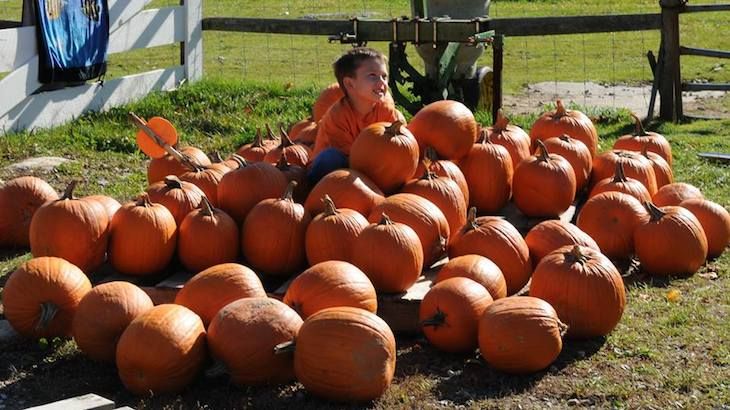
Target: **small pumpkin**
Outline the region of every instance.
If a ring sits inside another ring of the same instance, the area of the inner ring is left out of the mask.
[[[175,219],[176,225],[180,225],[187,214],[199,207],[205,195],[198,187],[189,182],[182,181],[177,177],[173,175],[169,175],[162,181],[151,185],[145,190],[151,202],[160,204],[166,207],[171,213]]]
[[[234,220],[222,210],[213,207],[206,197],[203,197],[200,207],[190,212],[183,220],[179,227],[177,246],[179,259],[186,268],[194,273],[222,263],[235,262],[239,252],[239,231],[238,226]]]
[[[276,168],[280,170],[285,177],[288,183],[294,180],[297,184],[293,193],[293,197],[296,202],[300,203],[304,201],[308,193],[308,181],[306,175],[306,170],[304,167],[292,164],[288,161],[286,152],[282,151],[279,160],[276,164]]]
[[[453,161],[439,159],[435,150],[431,147],[426,147],[424,160],[420,161],[413,178],[418,178],[423,175],[427,170],[432,172],[439,177],[446,177],[456,182],[463,194],[465,203],[469,205],[469,190],[468,185],[461,169]]]
[[[612,178],[606,178],[599,181],[595,184],[589,196],[591,198],[603,192],[619,192],[627,194],[642,202],[650,200],[651,196],[643,183],[635,179],[627,177],[624,172],[623,162],[616,162],[616,167],[614,175]]]
[[[422,197],[430,201],[442,211],[449,225],[450,232],[454,232],[464,225],[466,221],[467,204],[463,199],[463,194],[456,183],[447,177],[439,177],[434,173],[430,171],[426,171],[420,178],[412,180],[405,184],[401,190],[402,193],[411,193]]]
[[[248,162],[254,163],[263,161],[267,153],[276,147],[276,143],[271,140],[264,140],[260,129],[257,129],[253,140],[251,143],[243,145],[237,149],[236,154],[243,158]]]
[[[594,157],[592,180],[594,183],[603,179],[612,177],[615,173],[616,167],[618,162],[622,163],[625,176],[638,180],[646,187],[649,194],[653,196],[657,191],[656,175],[652,164],[647,158],[636,152],[620,150],[612,150]]]
[[[500,145],[506,148],[512,161],[512,169],[516,169],[517,165],[523,160],[531,156],[531,140],[529,135],[521,128],[510,123],[509,119],[505,116],[502,109],[499,109],[496,120],[493,126],[486,129],[487,137],[492,143]]]
[[[452,100],[441,100],[429,104],[419,110],[408,125],[408,129],[412,132],[419,144],[421,151],[427,146],[433,147],[441,158],[453,160],[459,160],[468,154],[477,137],[478,126],[472,112],[462,103]]]
[[[355,210],[344,208],[336,209],[335,202],[326,194],[322,199],[325,204],[325,211],[316,216],[309,224],[305,235],[305,246],[307,258],[310,265],[330,260],[352,261],[353,245],[359,235],[368,225],[367,219]]]
[[[287,159],[291,164],[303,167],[307,165],[312,154],[311,149],[304,145],[294,143],[283,128],[281,130],[281,142],[278,146],[266,153],[263,161],[273,164],[278,163],[283,152],[286,154]]]
[[[491,142],[487,132],[483,129],[477,142],[473,145],[467,155],[460,161],[459,166],[463,173],[469,187],[470,199],[469,206],[476,206],[478,210],[487,213],[493,213],[504,207],[512,194],[513,173],[512,162],[508,150],[502,146]]]
[[[533,144],[533,149],[537,148],[536,141],[559,136],[565,134],[582,142],[588,147],[592,157],[596,156],[598,144],[598,135],[594,125],[590,119],[583,113],[577,110],[570,110],[566,109],[562,101],[557,99],[556,104],[556,110],[553,112],[546,112],[533,123],[529,133]]]
[[[29,234],[30,226],[33,215],[40,206],[47,202],[58,200],[58,195],[54,189],[42,179],[31,176],[23,176],[8,181],[0,189],[0,246],[4,247],[13,246],[19,246],[24,247],[30,245]]]
[[[631,116],[634,120],[635,124],[635,129],[634,133],[622,136],[617,139],[613,145],[613,149],[633,151],[640,152],[645,149],[660,155],[671,167],[672,163],[672,152],[670,144],[664,136],[655,132],[647,132],[644,128],[640,118],[631,112]]]
[[[579,245],[591,248],[596,250],[600,250],[599,246],[593,238],[574,224],[560,220],[546,220],[533,227],[526,235],[525,240],[529,248],[533,267],[535,266],[547,255],[555,250],[568,245]]]
[[[681,182],[677,182],[675,183],[667,184],[657,191],[652,197],[652,201],[657,207],[672,206],[677,206],[682,202],[689,199],[704,199],[704,196],[698,188],[690,184]]]
[[[566,159],[571,165],[575,173],[576,181],[576,192],[580,192],[588,183],[590,180],[592,169],[592,157],[590,151],[582,141],[572,138],[566,134],[557,137],[549,138],[543,141],[549,152],[555,154],[559,155]]]
[[[304,204],[306,210],[312,215],[317,215],[326,208],[320,199],[327,194],[339,207],[352,209],[364,215],[369,215],[374,207],[379,204],[385,199],[382,191],[373,181],[361,172],[350,169],[338,169],[323,177],[311,190]]]
[[[498,266],[489,259],[479,255],[464,255],[450,259],[439,271],[433,283],[438,283],[453,277],[465,277],[471,279],[485,287],[494,301],[507,296],[507,288],[504,276]]]
[[[190,171],[190,167],[182,163],[169,154],[165,154],[164,156],[150,160],[147,170],[147,176],[148,186],[161,181],[168,175],[172,175],[179,176],[186,172]],[[189,146],[179,149],[180,154],[184,157],[187,163],[202,166],[206,166],[211,164],[210,160],[204,152],[196,147]]]
[[[718,258],[730,243],[730,214],[724,207],[717,203],[708,200],[696,198],[691,198],[681,202],[679,206],[688,210],[697,218],[700,223],[707,238],[708,246],[708,258]]]
[[[286,188],[288,182],[284,174],[274,166],[266,162],[249,163],[242,160],[242,165],[237,169],[225,174],[218,185],[218,206],[231,216],[238,224],[242,224],[250,210],[262,200],[278,198]]]
[[[291,139],[296,143],[302,144],[307,146],[313,148],[316,141],[316,137],[318,132],[318,123],[309,118],[300,121],[292,125],[288,133]]]
[[[218,185],[225,174],[231,170],[229,166],[223,163],[217,163],[206,166],[197,166],[193,169],[180,175],[179,178],[182,181],[191,183],[200,189],[214,207],[218,207],[217,193]]]
[[[344,95],[344,93],[337,82],[331,84],[322,90],[312,106],[312,117],[314,122],[319,122],[332,105],[339,101]]]

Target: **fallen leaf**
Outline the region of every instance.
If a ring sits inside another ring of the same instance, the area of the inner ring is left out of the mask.
[[[679,301],[681,298],[681,291],[680,291],[676,289],[671,289],[673,290],[668,291],[666,295],[666,297],[667,301],[675,303]]]

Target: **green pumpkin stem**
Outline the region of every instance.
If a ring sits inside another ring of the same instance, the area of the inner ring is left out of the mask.
[[[665,212],[651,202],[649,201],[645,201],[644,204],[651,218],[650,217],[651,222],[655,222],[659,220],[665,216],[667,212]]]
[[[296,341],[295,339],[290,341],[284,342],[279,344],[274,347],[274,354],[276,355],[285,354],[289,354],[295,352],[296,348]]]
[[[623,162],[619,161],[616,162],[614,177],[613,180],[614,183],[625,182],[627,182],[627,177],[625,176],[625,172],[623,164]]]
[[[287,186],[283,194],[280,199],[283,200],[293,202],[293,192],[296,187],[299,184],[295,181],[290,181]]]
[[[444,325],[446,320],[447,315],[442,311],[438,307],[436,313],[431,317],[422,321],[420,326],[425,327],[429,326],[438,327]]]
[[[76,199],[73,194],[75,189],[79,182],[78,180],[73,180],[67,185],[61,198],[60,197],[61,200],[70,199]]]
[[[42,331],[47,328],[50,323],[58,312],[60,310],[56,304],[49,302],[45,302],[41,304],[40,309],[41,310],[40,315],[38,322],[34,328],[38,331]]]
[[[633,119],[634,119],[635,125],[635,131],[633,135],[636,136],[647,136],[649,135],[645,130],[642,123],[641,119],[635,114],[632,111],[630,114]]]
[[[325,206],[325,208],[324,212],[325,216],[332,216],[338,214],[339,212],[336,207],[334,202],[329,195],[325,194],[322,199],[321,199]]]

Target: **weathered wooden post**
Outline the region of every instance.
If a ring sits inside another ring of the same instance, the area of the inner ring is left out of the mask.
[[[680,64],[679,15],[680,11],[685,5],[687,0],[660,0],[660,5],[662,9],[662,22],[661,43],[663,51],[663,61],[661,73],[659,90],[660,96],[660,118],[677,122],[682,119],[682,90]]]

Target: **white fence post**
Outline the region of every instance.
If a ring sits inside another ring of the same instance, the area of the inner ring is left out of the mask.
[[[203,50],[202,27],[202,0],[184,0],[184,4],[186,12],[186,39],[184,43],[184,57],[185,73],[187,81],[194,82],[200,80],[203,75]]]

